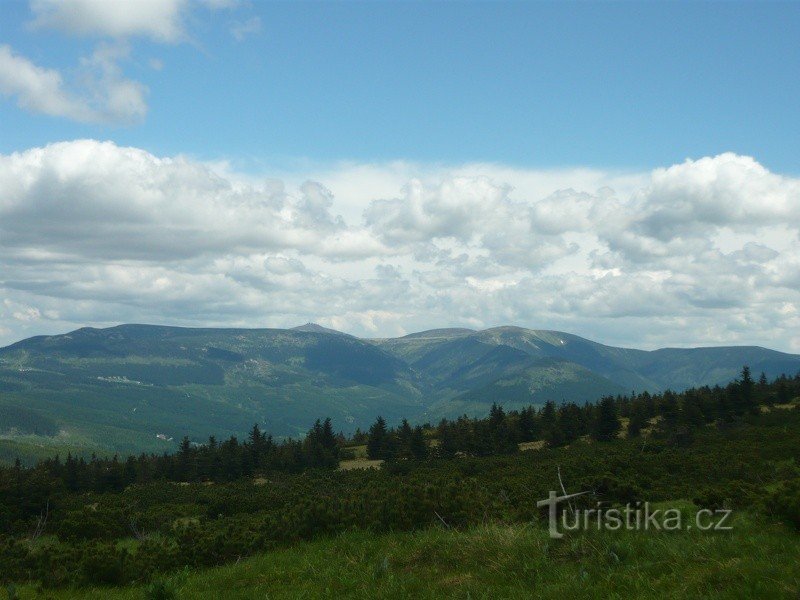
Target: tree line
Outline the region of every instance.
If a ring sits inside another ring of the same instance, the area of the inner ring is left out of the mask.
[[[398,427],[392,428],[380,416],[366,433],[359,431],[349,437],[334,432],[330,418],[316,421],[303,439],[278,441],[255,425],[242,442],[235,435],[221,442],[212,436],[203,444],[194,443],[184,436],[177,452],[112,458],[59,456],[41,461],[27,470],[17,461],[14,467],[0,467],[0,481],[48,480],[61,482],[68,492],[118,492],[130,485],[161,481],[184,482],[209,481],[224,482],[277,472],[297,473],[310,469],[336,469],[355,445],[365,444],[368,457],[393,462],[469,456],[505,455],[517,452],[521,443],[538,442],[553,448],[567,445],[586,435],[596,441],[610,441],[623,434],[631,439],[646,434],[674,444],[689,444],[698,428],[714,422],[723,426],[743,417],[757,413],[760,405],[783,404],[800,395],[800,374],[792,378],[782,375],[771,382],[762,374],[758,381],[754,380],[748,367],[744,367],[738,379],[725,386],[701,387],[682,392],[644,393],[602,398],[599,402],[580,405],[570,402],[558,405],[551,401],[538,409],[532,406],[518,410],[507,411],[497,404],[492,405],[487,418],[442,419],[435,427],[430,424],[411,426],[405,418]]]
[[[366,440],[368,458],[389,460],[398,459],[425,459],[430,453],[444,458],[458,455],[485,456],[518,452],[520,443],[540,441],[550,447],[565,446],[586,435],[596,441],[611,441],[623,433],[622,418],[626,421],[625,437],[640,437],[644,431],[675,444],[689,444],[696,428],[712,423],[728,424],[739,418],[758,413],[760,405],[783,404],[800,394],[800,374],[792,379],[783,374],[769,383],[765,374],[754,380],[749,367],[744,366],[738,379],[725,386],[706,386],[677,393],[668,390],[657,394],[643,393],[603,397],[599,402],[580,405],[570,402],[558,405],[550,400],[537,410],[534,406],[507,412],[497,404],[492,405],[488,418],[470,418],[465,415],[454,420],[442,419],[437,427],[419,426],[412,429],[406,420],[397,428],[390,429],[380,416],[365,435],[358,432],[354,437],[357,441]],[[425,443],[426,438],[437,441],[430,450]]]
[[[36,476],[60,481],[68,492],[118,492],[133,484],[144,484],[156,481],[189,482],[202,481],[231,481],[271,472],[299,473],[307,469],[332,469],[338,467],[342,436],[334,433],[330,418],[316,421],[303,440],[275,441],[272,436],[261,431],[257,424],[253,426],[245,440],[240,442],[235,435],[220,443],[212,435],[205,444],[194,444],[185,436],[176,453],[130,455],[123,461],[116,455],[110,458],[100,458],[93,454],[89,460],[69,454],[63,462],[59,456],[41,461],[35,468],[24,469],[18,459],[13,469],[0,469],[0,479],[11,476],[15,480]]]

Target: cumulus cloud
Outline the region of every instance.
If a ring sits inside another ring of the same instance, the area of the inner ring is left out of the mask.
[[[198,5],[212,11],[235,8],[241,4],[240,0],[135,0],[126,2],[123,8],[114,0],[30,0],[29,4],[33,17],[29,24],[32,29],[50,29],[76,36],[93,36],[103,38],[126,39],[136,37],[148,38],[159,43],[177,43],[189,40],[185,25],[191,10]],[[257,16],[242,22],[236,22],[230,31],[238,40],[261,30],[261,21]]]
[[[20,108],[55,116],[66,116],[80,120],[86,119],[87,114],[83,105],[65,93],[61,76],[57,71],[39,67],[21,55],[14,53],[8,45],[0,45],[0,93],[9,96],[16,96]]]
[[[185,37],[183,26],[184,13],[189,3],[185,0],[138,0],[126,3],[124,9],[116,2],[105,0],[31,0],[30,7],[34,16],[31,27],[55,29],[73,35],[92,35],[119,38],[135,36],[145,36],[159,42],[177,42]]]
[[[699,234],[709,227],[727,226],[749,230],[756,226],[773,225],[797,219],[800,214],[797,198],[800,193],[800,182],[771,173],[752,158],[729,153],[713,157],[709,157],[658,170],[653,173],[651,185],[642,192],[636,203],[636,231],[642,235],[662,241]]]
[[[342,221],[330,213],[331,193],[318,183],[308,182],[292,195],[274,184],[257,187],[238,184],[218,176],[205,165],[182,157],[158,158],[140,149],[119,147],[112,143],[83,140],[52,145],[0,158],[0,230],[2,234],[0,246],[40,250],[91,260],[106,258],[156,261],[194,258],[207,253],[260,251],[289,248],[311,252],[319,249],[321,242],[334,233],[346,233]]]
[[[71,119],[82,122],[105,123],[130,123],[143,119],[147,111],[145,97],[148,89],[142,84],[125,78],[118,65],[119,61],[128,57],[128,47],[100,44],[91,56],[82,60],[79,75],[82,84],[79,93],[74,93],[67,88],[60,73],[56,70],[37,66],[28,59],[16,53],[8,45],[0,45],[0,94],[16,98],[17,104],[27,111]]]
[[[279,178],[242,177],[224,163],[206,164],[182,156],[164,157],[106,142],[79,139],[0,157],[0,312],[4,341],[83,325],[138,321],[200,325],[285,326],[313,320],[361,335],[390,335],[444,325],[480,327],[511,323],[531,327],[563,329],[612,343],[643,347],[690,344],[756,343],[799,352],[800,296],[799,181],[770,172],[751,158],[726,153],[640,174],[569,171],[527,171],[496,166],[354,165]]]

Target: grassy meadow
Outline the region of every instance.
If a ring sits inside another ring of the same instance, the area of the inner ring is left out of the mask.
[[[29,586],[18,589],[18,598],[122,600],[166,598],[217,598],[225,600],[319,598],[621,598],[797,598],[800,590],[800,536],[750,513],[735,514],[729,532],[702,532],[695,530],[674,532],[590,531],[552,541],[543,527],[532,524],[478,526],[461,531],[440,526],[414,532],[379,535],[353,531],[252,557],[231,565],[203,570],[186,570],[146,586],[46,591]],[[694,509],[690,502],[662,503],[662,507],[680,507],[689,515]]]

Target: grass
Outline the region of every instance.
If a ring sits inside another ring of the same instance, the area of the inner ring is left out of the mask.
[[[546,443],[543,439],[530,442],[522,442],[518,444],[519,450],[521,451],[540,450],[546,447]]]
[[[630,531],[573,533],[561,540],[551,540],[543,528],[536,525],[514,526],[488,525],[463,531],[440,528],[376,536],[361,532],[346,533],[336,537],[309,542],[242,561],[234,565],[173,575],[162,582],[178,599],[221,598],[228,600],[259,598],[281,599],[310,598],[575,598],[797,598],[800,591],[800,535],[751,515],[739,512],[732,522],[734,529],[729,532],[636,532]],[[157,597],[144,587],[46,591],[38,593],[31,587],[18,589],[19,598],[123,600]],[[685,509],[692,510],[688,503],[672,503]]]
[[[384,461],[379,459],[373,460],[362,458],[340,461],[339,470],[365,469],[370,468],[378,468],[382,465]]]
[[[348,446],[347,450],[353,453],[353,459],[340,460],[339,470],[350,470],[357,469],[378,468],[385,461],[381,460],[372,460],[368,458],[366,444],[361,445],[356,445]]]

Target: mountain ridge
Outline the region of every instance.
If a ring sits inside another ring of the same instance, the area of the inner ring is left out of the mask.
[[[73,442],[122,452],[171,448],[158,434],[178,441],[184,434],[198,442],[210,435],[242,435],[254,422],[277,436],[300,436],[317,417],[331,416],[337,429],[348,431],[367,427],[380,414],[393,423],[404,417],[420,423],[463,414],[483,415],[494,401],[513,409],[531,403],[596,401],[601,395],[723,384],[735,378],[744,364],[771,377],[800,370],[800,356],[757,346],[729,346],[643,350],[609,346],[565,332],[508,326],[477,330],[463,328],[433,329],[396,338],[360,338],[311,323],[294,328],[202,328],[139,324],[124,324],[106,328],[85,327],[63,334],[27,338],[0,349],[0,406],[24,408],[1,411],[0,436],[9,431],[52,431],[55,423],[60,436]]]

